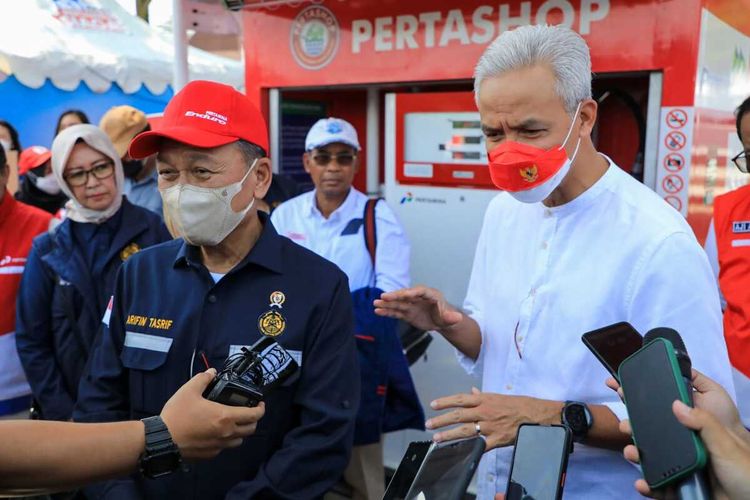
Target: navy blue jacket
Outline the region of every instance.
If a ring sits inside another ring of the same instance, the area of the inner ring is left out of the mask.
[[[116,274],[124,260],[138,250],[172,238],[158,216],[123,199],[121,207],[116,216],[120,217],[119,227],[108,250],[102,274],[104,283],[93,283],[91,270],[87,266],[83,248],[73,236],[73,221],[65,220],[51,233],[42,234],[35,239],[24,270],[17,301],[16,339],[19,356],[35,398],[40,405],[43,418],[50,420],[70,420],[81,376],[113,288]],[[96,288],[106,291],[97,295]]]
[[[116,282],[109,323],[98,341],[80,388],[74,418],[78,421],[110,421],[142,418],[160,413],[165,402],[191,376],[206,369],[202,359],[204,353],[212,367],[220,368],[229,354],[260,339],[261,331],[270,335],[300,361],[300,375],[266,396],[266,412],[253,436],[246,439],[241,447],[227,450],[211,461],[193,464],[188,472],[180,471],[154,481],[137,476],[107,483],[94,492],[106,498],[178,498],[182,499],[261,498],[312,499],[321,497],[340,477],[349,460],[358,403],[360,379],[353,330],[352,304],[346,276],[335,265],[278,235],[265,214],[258,213],[264,226],[260,237],[248,255],[216,284],[201,260],[200,249],[178,240],[150,248],[136,255],[123,266]],[[273,330],[262,321],[272,312],[282,316],[283,331]],[[280,308],[270,297],[282,295]]]

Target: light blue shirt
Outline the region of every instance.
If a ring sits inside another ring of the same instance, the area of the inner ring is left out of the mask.
[[[365,245],[363,221],[363,214],[368,197],[352,187],[345,201],[326,220],[318,209],[315,200],[315,191],[307,192],[279,205],[271,215],[271,220],[278,233],[334,263],[347,274],[351,292],[363,287],[374,286],[388,292],[409,286],[410,246],[402,226],[384,200],[380,200],[375,207],[375,215],[377,240],[376,257],[376,268],[374,274],[370,255]]]
[[[506,193],[498,194],[488,206],[478,244],[464,308],[477,322],[482,334],[482,345],[477,361],[458,356],[468,373],[483,377],[483,391],[508,395],[521,395],[556,401],[575,401],[608,406],[620,420],[628,416],[616,393],[604,386],[608,373],[580,341],[583,333],[625,320],[643,334],[656,327],[672,327],[681,334],[695,368],[717,381],[733,396],[734,388],[723,332],[719,297],[709,262],[684,218],[652,191],[632,178],[612,163],[603,177],[577,198],[559,207],[547,208],[542,203],[523,204]],[[641,499],[632,486],[640,471],[624,459],[621,452],[577,444],[569,462],[564,497],[569,500]],[[513,448],[509,447],[490,451],[483,456],[478,472],[478,499],[486,500],[505,490]]]
[[[155,169],[152,174],[138,181],[126,177],[123,191],[129,201],[133,204],[147,209],[157,214],[163,218],[161,195],[158,190],[158,175]]]

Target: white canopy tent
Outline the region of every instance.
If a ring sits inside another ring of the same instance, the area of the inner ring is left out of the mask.
[[[127,94],[137,92],[143,86],[152,94],[161,95],[172,82],[173,74],[174,48],[172,37],[164,31],[153,29],[141,19],[129,14],[115,0],[0,0],[0,77],[12,75],[22,84],[31,88],[40,88],[48,78],[58,89],[73,91],[82,81],[93,91],[99,93],[107,92],[114,82]],[[213,55],[195,48],[189,48],[189,79],[207,79],[226,83],[238,88],[244,87],[244,69],[241,63]]]

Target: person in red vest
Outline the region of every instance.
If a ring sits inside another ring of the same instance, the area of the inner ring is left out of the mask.
[[[31,390],[28,384],[16,350],[15,331],[16,296],[28,254],[35,236],[48,230],[52,215],[42,210],[17,201],[5,188],[10,175],[4,148],[0,145],[0,418],[16,418],[28,415],[31,399]]]
[[[722,297],[723,319],[724,332],[733,372],[738,405],[743,424],[750,429],[750,211],[750,184],[716,197],[714,201],[714,211],[705,246],[706,251],[717,279]],[[744,150],[731,159],[741,172],[748,173],[748,155],[750,155],[750,96],[736,109],[736,130]]]

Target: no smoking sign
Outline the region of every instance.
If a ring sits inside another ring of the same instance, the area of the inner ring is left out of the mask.
[[[667,113],[666,122],[669,127],[675,129],[679,129],[683,127],[687,124],[688,119],[688,115],[684,110],[680,109],[673,109]]]

